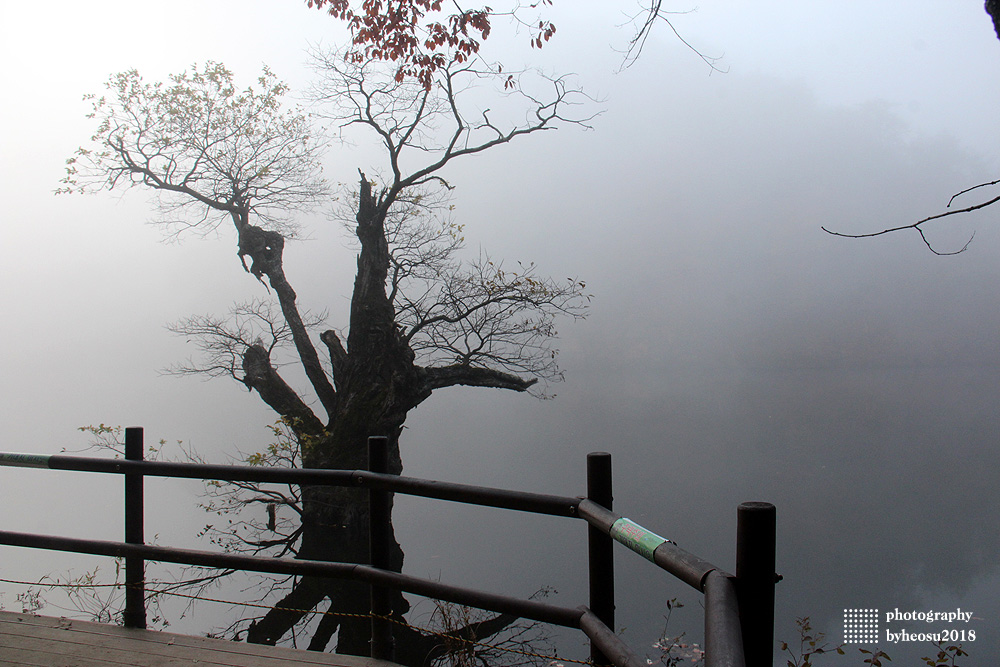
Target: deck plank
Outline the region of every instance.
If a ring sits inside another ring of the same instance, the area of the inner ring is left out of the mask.
[[[367,658],[257,645],[169,633],[132,629],[71,619],[37,616],[0,611],[0,666],[16,665],[22,667],[99,667],[103,666],[154,667],[177,667],[193,665],[200,667],[294,667],[324,666],[347,667],[399,667],[393,663]]]

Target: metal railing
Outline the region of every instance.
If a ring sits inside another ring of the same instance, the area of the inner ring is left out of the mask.
[[[614,542],[619,542],[705,595],[705,667],[771,667],[773,658],[773,619],[775,575],[775,507],[768,503],[742,503],[738,508],[736,576],[732,575],[612,511],[611,455],[595,452],[587,456],[587,496],[573,498],[404,477],[386,473],[387,438],[369,438],[369,470],[293,469],[143,461],[143,429],[127,428],[125,460],[55,455],[0,453],[0,466],[27,467],[118,474],[125,476],[125,542],[111,542],[7,531],[0,531],[0,544],[125,558],[126,567],[124,625],[145,628],[145,560],[268,573],[348,579],[370,583],[372,594],[371,657],[393,660],[388,589],[392,589],[528,619],[582,630],[591,641],[591,662],[619,667],[647,667],[647,662],[625,644],[615,632]],[[406,575],[388,569],[391,536],[389,500],[391,492],[512,510],[582,519],[588,523],[589,605],[572,608],[468,589]],[[370,565],[231,554],[145,545],[143,531],[143,478],[148,476],[210,480],[355,487],[369,489]]]

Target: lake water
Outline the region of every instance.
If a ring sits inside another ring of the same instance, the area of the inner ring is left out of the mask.
[[[841,642],[843,609],[972,611],[969,624],[882,623],[882,630],[975,629],[977,641],[964,643],[972,656],[961,665],[992,665],[1000,650],[1000,574],[997,570],[998,457],[997,367],[972,365],[888,367],[842,364],[737,369],[711,365],[609,369],[581,363],[554,402],[494,391],[450,391],[415,411],[403,436],[405,475],[573,496],[585,494],[585,456],[595,450],[614,454],[615,510],[729,571],[734,571],[736,506],[746,500],[774,502],[778,515],[777,570],[785,578],[777,587],[776,640],[795,641],[794,619],[806,616],[834,643]],[[399,497],[394,525],[407,556],[405,572],[451,583],[525,597],[546,586],[558,591],[548,600],[570,606],[586,603],[586,534],[584,522]],[[686,605],[671,616],[670,632],[701,643],[701,596],[622,547],[617,552],[618,624],[629,644],[651,654],[672,597]],[[120,480],[87,475],[88,495],[80,496],[81,482],[65,473],[27,471],[4,484],[13,497],[28,498],[45,474],[52,484],[42,514],[9,517],[10,528],[119,539]],[[193,508],[197,487],[187,482],[149,482],[149,533],[162,533],[161,542],[207,548],[191,537],[203,519]],[[17,551],[4,573],[61,572],[69,561]],[[198,633],[224,621],[227,611],[206,605],[175,624],[174,630]],[[879,646],[893,657],[893,664],[914,664],[931,650],[928,644],[886,645],[884,636]],[[581,658],[588,652],[581,634],[559,632],[559,655]],[[861,664],[861,656],[852,648],[847,657],[827,656],[816,664]],[[72,557],[77,573],[97,562]],[[673,383],[654,383],[656,377],[673,377]],[[60,531],[59,521],[72,521],[73,527]],[[632,388],[612,377],[632,378]],[[13,609],[13,591],[2,599]],[[178,498],[191,509],[185,519]]]
[[[736,506],[750,499],[775,503],[778,517],[776,639],[795,641],[795,618],[807,616],[836,644],[841,639],[843,609],[973,611],[970,665],[993,665],[1000,652],[1000,551],[998,467],[1000,432],[1000,301],[992,249],[998,241],[985,220],[970,254],[943,260],[907,243],[866,244],[829,239],[811,225],[783,225],[766,236],[784,242],[779,252],[759,239],[759,217],[724,230],[683,224],[631,230],[658,235],[659,243],[640,248],[613,235],[568,244],[577,254],[565,263],[579,267],[582,251],[596,258],[586,277],[596,290],[591,319],[561,326],[562,363],[568,374],[552,402],[494,390],[455,388],[441,391],[412,413],[401,440],[405,475],[573,496],[585,494],[585,456],[594,450],[613,453],[617,511],[725,569],[734,569]],[[585,525],[579,522],[401,498],[394,520],[409,574],[521,596],[553,586],[552,601],[571,606],[586,603]],[[223,384],[155,377],[143,351],[149,383],[100,396],[101,406],[82,403],[60,428],[39,440],[33,422],[9,449],[50,453],[83,443],[71,426],[101,420],[145,425],[148,440],[181,438],[212,461],[261,447],[272,417],[253,395]],[[10,512],[7,528],[113,539],[120,538],[120,481],[31,472],[3,478],[4,497],[28,504],[31,512]],[[677,598],[686,605],[671,618],[671,630],[700,642],[700,596],[622,548],[618,557],[618,622],[633,647],[652,646],[662,629],[667,600]],[[193,537],[206,520],[195,508],[197,486],[150,484],[148,534],[161,534],[160,543],[206,548]],[[9,569],[28,578],[68,569],[70,562],[18,552]],[[174,625],[178,631],[196,633],[225,622],[226,611],[206,606]],[[929,645],[885,646],[895,665],[916,664]],[[586,654],[580,635],[561,635],[560,650],[572,657]],[[689,259],[688,248],[714,249],[719,238],[725,252],[711,261]],[[848,659],[834,656],[817,664],[861,664],[854,650]],[[553,238],[550,253],[557,265],[562,238]],[[627,271],[614,258],[633,249]],[[12,590],[1,601],[12,608]]]
[[[843,610],[874,607],[882,611],[972,611],[975,618],[966,624],[882,622],[880,645],[898,664],[915,664],[932,650],[927,643],[887,645],[885,631],[976,630],[977,640],[964,642],[972,657],[958,664],[992,665],[1000,647],[997,509],[1000,499],[997,484],[997,368],[916,366],[908,368],[795,368],[709,373],[703,369],[679,387],[630,396],[621,391],[612,404],[596,390],[571,404],[525,405],[503,396],[459,396],[419,410],[405,443],[410,454],[406,474],[573,495],[585,494],[585,453],[610,450],[614,456],[616,510],[725,569],[734,571],[736,506],[746,500],[774,502],[778,518],[777,569],[785,578],[777,587],[776,640],[798,641],[793,619],[806,616],[836,645],[843,639]],[[575,606],[586,602],[585,534],[577,523],[482,509],[451,507],[423,513],[426,501],[401,502],[396,525],[413,570],[448,581],[525,595],[545,585],[558,589],[555,601]],[[662,629],[667,600],[675,597],[687,606],[673,613],[670,630],[701,642],[701,597],[623,548],[617,552],[618,620],[632,646],[648,648]],[[816,664],[861,664],[862,656],[849,646],[848,657],[824,656]],[[427,430],[475,434],[467,438],[424,439]],[[573,637],[562,640],[570,652],[582,650]]]

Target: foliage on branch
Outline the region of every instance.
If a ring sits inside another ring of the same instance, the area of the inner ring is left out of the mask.
[[[237,90],[232,73],[221,64],[212,62],[171,76],[168,82],[147,83],[135,69],[110,76],[104,96],[86,95],[93,108],[88,116],[99,123],[90,148],[81,148],[67,161],[66,174],[58,193],[84,192],[137,186],[151,189],[158,195],[162,220],[185,228],[214,229],[224,218],[251,213],[272,228],[290,231],[292,213],[315,206],[326,191],[319,163],[322,142],[314,136],[308,116],[297,110],[283,110],[281,101],[289,89],[266,66],[257,80],[258,86]]]
[[[958,667],[957,659],[961,657],[969,657],[968,652],[963,649],[963,644],[950,644],[946,642],[938,641],[931,644],[937,650],[931,657],[923,657],[922,659],[928,667]]]
[[[542,5],[552,5],[551,0],[540,0],[524,6],[518,2],[506,11],[498,12],[487,6],[473,9],[463,9],[456,4],[453,8],[445,9],[442,0],[307,0],[308,6],[326,10],[329,15],[344,22],[350,30],[353,48],[343,55],[354,64],[369,61],[390,61],[397,64],[394,77],[398,83],[410,77],[428,91],[432,88],[435,73],[452,65],[466,62],[480,52],[481,44],[490,36],[493,20],[498,17],[508,17],[529,28],[531,48],[540,48],[554,36],[556,28],[553,23],[541,17],[529,20],[524,17],[525,10],[533,10]]]
[[[844,654],[843,645],[833,645],[826,641],[826,635],[822,632],[814,631],[809,617],[797,618],[796,623],[799,632],[798,653],[788,642],[780,642],[780,650],[788,655],[786,662],[788,667],[812,667],[815,657],[826,653],[835,652],[840,655]]]
[[[552,0],[540,0],[524,3],[519,0],[505,3],[500,11],[488,6],[464,10],[457,2],[450,5],[438,0],[307,0],[307,6],[323,10],[346,25],[351,35],[352,48],[342,55],[346,60],[356,63],[371,61],[388,61],[395,64],[394,76],[397,83],[409,78],[428,90],[433,88],[435,73],[456,64],[465,63],[478,56],[497,19],[505,19],[527,32],[530,48],[540,49],[553,38],[557,29],[540,8],[552,5]],[[663,0],[645,0],[624,24],[634,27],[634,32],[623,52],[622,69],[628,68],[640,57],[646,41],[657,23],[665,23],[676,38],[714,71],[725,72],[718,64],[720,57],[706,55],[683,37],[670,16],[694,11],[671,11],[663,8]],[[516,87],[515,76],[506,75],[505,88]],[[503,74],[503,66],[494,65],[494,72]]]
[[[277,485],[248,482],[212,480],[205,483],[205,499],[199,504],[202,509],[216,517],[213,522],[205,525],[198,536],[208,536],[212,543],[229,552],[258,554],[266,552],[276,557],[297,555],[301,536],[302,494],[299,485]],[[301,443],[286,419],[280,419],[268,427],[272,435],[272,441],[261,451],[242,454],[236,463],[253,466],[285,468],[301,468]]]
[[[704,667],[705,650],[696,643],[684,641],[685,633],[675,634],[668,630],[674,610],[684,608],[684,604],[675,598],[670,598],[666,603],[667,612],[664,616],[664,626],[657,641],[652,644],[652,648],[656,651],[654,660],[647,657],[647,664],[665,667],[681,667],[681,665],[690,665],[690,667]]]

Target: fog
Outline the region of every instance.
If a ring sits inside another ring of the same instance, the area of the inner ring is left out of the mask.
[[[997,214],[989,209],[928,228],[936,248],[969,250],[951,258],[932,255],[914,232],[853,241],[825,234],[820,227],[856,234],[906,224],[943,210],[953,193],[997,177],[999,43],[979,3],[843,3],[823,9],[776,0],[752,5],[731,2],[672,17],[685,38],[727,71],[712,71],[662,24],[635,65],[615,74],[628,34],[619,10],[592,3],[555,3],[556,40],[533,57],[551,71],[572,71],[597,100],[592,131],[566,127],[479,155],[445,175],[456,187],[456,220],[465,223],[470,252],[538,263],[541,274],[581,277],[594,296],[589,319],[559,326],[563,382],[548,402],[494,390],[445,389],[412,413],[400,444],[408,475],[572,495],[583,494],[585,453],[608,450],[615,457],[616,510],[724,568],[733,569],[736,506],[747,499],[774,502],[778,512],[777,639],[792,641],[795,617],[809,616],[838,643],[840,613],[850,607],[969,610],[978,634],[968,664],[991,664],[1000,651],[997,483],[1000,383]],[[81,94],[97,91],[107,74],[134,66],[155,79],[206,59],[222,60],[247,82],[265,62],[300,90],[309,80],[306,45],[342,37],[328,19],[294,3],[174,3],[169,14],[154,16],[130,3],[105,2],[97,12],[72,3],[0,8],[4,101],[2,108],[3,293],[3,450],[50,453],[87,444],[75,427],[97,423],[143,425],[150,440],[182,441],[215,462],[265,444],[273,415],[238,383],[162,376],[158,371],[196,352],[163,326],[189,314],[218,313],[263,289],[238,264],[231,234],[165,243],[143,194],[54,197],[65,159],[90,135]],[[394,522],[412,574],[522,595],[554,585],[559,604],[586,602],[582,527],[492,511],[400,501]],[[7,529],[120,539],[120,481],[61,473],[2,471]],[[286,269],[304,307],[330,310],[330,324],[344,324],[355,259],[339,227],[320,213],[304,218],[309,238],[286,249]],[[700,635],[699,598],[622,550],[619,556],[619,621],[633,646],[653,643],[670,596],[686,602],[671,627]],[[158,533],[162,544],[198,545],[197,485],[151,483],[147,534]],[[4,549],[4,577],[30,579],[99,561]],[[328,177],[336,182],[377,164],[377,153],[360,141],[329,150]],[[206,608],[176,627],[202,632],[226,614]],[[926,646],[882,646],[898,665],[930,653]],[[13,609],[19,588],[2,584],[0,603]],[[520,42],[503,43],[500,53],[523,58]],[[566,638],[567,653],[580,652],[579,638]]]

